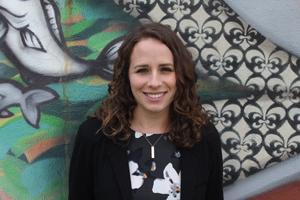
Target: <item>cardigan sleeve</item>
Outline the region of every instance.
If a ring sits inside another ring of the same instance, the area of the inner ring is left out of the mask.
[[[208,138],[209,148],[211,155],[210,169],[211,169],[208,182],[207,188],[206,199],[209,200],[223,200],[223,164],[221,146],[221,142],[219,134],[215,127],[211,124],[210,123],[208,134],[209,134]]]
[[[93,170],[93,166],[92,162],[94,145],[93,132],[89,126],[89,122],[84,122],[79,128],[76,136],[75,141],[74,147],[71,159],[69,171],[69,195],[68,200],[80,200],[84,199],[86,200],[90,200],[94,199],[93,195],[93,175],[92,177]]]

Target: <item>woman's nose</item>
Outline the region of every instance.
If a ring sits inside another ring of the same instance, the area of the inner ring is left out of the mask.
[[[149,86],[153,87],[157,87],[161,85],[162,82],[161,77],[159,74],[160,73],[154,72],[153,73],[152,71],[151,76],[149,79],[149,83],[148,81]]]

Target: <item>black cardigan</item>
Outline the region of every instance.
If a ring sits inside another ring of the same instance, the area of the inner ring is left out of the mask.
[[[100,127],[100,122],[95,118],[88,118],[80,127],[75,140],[75,144],[70,164],[69,185],[69,200],[128,200],[132,199],[131,192],[131,187],[128,162],[126,150],[126,145],[114,143],[100,132],[96,133]],[[202,140],[190,149],[180,149],[182,156],[180,161],[181,171],[181,200],[223,200],[222,177],[222,158],[220,140],[218,133],[213,125],[209,124],[204,127]]]

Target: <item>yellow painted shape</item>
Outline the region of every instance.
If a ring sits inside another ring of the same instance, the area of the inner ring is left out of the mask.
[[[0,60],[0,63],[5,64],[9,67],[14,68],[15,66],[7,59],[2,59],[4,60]]]
[[[3,171],[4,170],[0,168],[0,177],[3,177],[5,175]]]
[[[108,81],[103,79],[98,76],[94,75],[96,76],[91,76],[87,78],[89,79],[84,78],[86,79],[81,79],[77,80],[78,83],[92,85],[92,86],[95,85],[100,85],[107,84],[110,82]]]
[[[68,47],[77,46],[87,46],[87,40],[78,40],[76,41],[68,41],[67,44]]]
[[[1,118],[0,121],[0,127],[3,126],[16,118],[20,117],[22,114],[21,112],[17,112],[19,113],[14,113],[14,115],[8,118]]]

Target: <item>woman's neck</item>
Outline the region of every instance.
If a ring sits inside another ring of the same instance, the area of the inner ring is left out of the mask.
[[[140,111],[136,109],[133,114],[133,118],[131,122],[131,127],[133,130],[138,131],[144,133],[165,133],[169,131],[170,120],[169,113],[148,113],[140,112]]]

